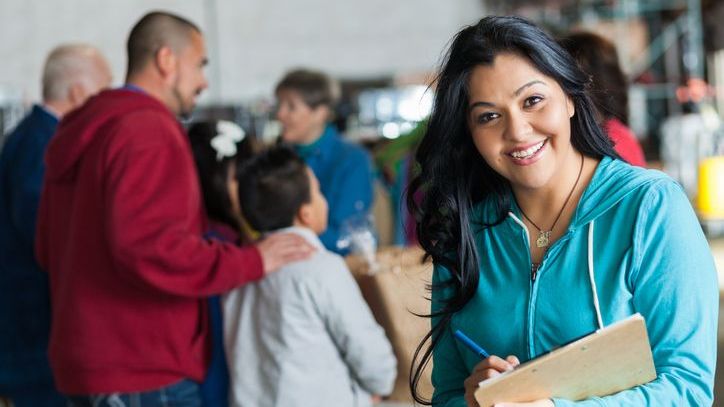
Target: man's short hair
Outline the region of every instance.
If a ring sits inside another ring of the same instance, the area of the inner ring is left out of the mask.
[[[259,232],[266,232],[292,226],[295,218],[301,206],[311,200],[310,184],[306,164],[292,149],[286,146],[276,146],[258,155],[247,162],[239,172],[238,187],[239,200],[242,211],[249,224]]]
[[[314,108],[324,105],[333,109],[339,98],[340,91],[337,82],[322,72],[305,69],[298,69],[288,72],[277,85],[275,91],[290,90],[298,92],[304,101],[309,107]]]
[[[64,44],[53,49],[48,55],[44,64],[42,76],[42,96],[44,101],[55,101],[66,100],[69,96],[70,88],[77,83],[84,83],[88,88],[92,88],[99,75],[104,75],[98,63],[104,58],[97,48],[87,44]]]
[[[167,12],[155,11],[147,14],[138,21],[130,32],[127,43],[128,65],[128,75],[144,68],[162,47],[167,46],[175,52],[179,52],[188,45],[192,32],[201,33],[200,29],[192,22],[182,17]]]

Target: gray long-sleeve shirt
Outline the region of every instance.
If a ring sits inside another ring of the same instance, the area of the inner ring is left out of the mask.
[[[319,249],[311,258],[288,265],[258,282],[245,285],[226,295],[223,300],[225,350],[230,374],[230,405],[239,407],[290,406],[371,406],[370,394],[388,394],[392,389],[396,374],[396,360],[383,330],[375,321],[354,280],[341,257],[326,250],[313,232],[303,228],[283,229],[301,235]]]

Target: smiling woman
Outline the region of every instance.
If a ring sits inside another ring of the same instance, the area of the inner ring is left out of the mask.
[[[485,161],[498,173],[507,179],[517,188],[538,188],[545,187],[575,172],[579,159],[570,142],[570,119],[575,113],[573,103],[553,78],[544,75],[526,59],[513,53],[503,53],[496,57],[492,65],[475,67],[470,76],[470,102],[469,127],[474,144]]]
[[[415,155],[420,170],[409,186],[408,205],[417,222],[418,241],[434,261],[431,314],[433,328],[416,352],[417,368],[410,381],[417,402],[428,402],[414,391],[425,364],[433,357],[433,405],[476,405],[472,395],[479,383],[562,344],[638,312],[645,317],[658,376],[652,383],[600,398],[578,401],[559,399],[530,400],[529,406],[572,405],[711,405],[715,361],[718,294],[713,260],[692,208],[680,187],[662,173],[632,167],[621,160],[596,121],[594,107],[585,89],[588,79],[569,54],[538,27],[516,17],[488,17],[456,34],[438,76],[436,98],[428,129]],[[452,333],[459,329],[493,355],[483,359],[454,340]]]

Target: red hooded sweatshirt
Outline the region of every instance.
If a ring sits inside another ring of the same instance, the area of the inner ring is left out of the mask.
[[[210,343],[205,298],[262,277],[263,269],[260,254],[254,247],[240,248],[228,244],[202,239],[205,223],[198,181],[190,147],[183,130],[171,112],[157,100],[138,91],[119,89],[102,92],[63,120],[47,151],[46,171],[37,227],[36,250],[40,265],[49,272],[52,304],[52,324],[49,353],[56,384],[64,394],[82,394],[143,391],[162,387],[184,378],[200,381],[205,375]]]

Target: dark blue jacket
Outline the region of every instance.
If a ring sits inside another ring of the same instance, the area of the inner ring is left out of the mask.
[[[0,394],[11,394],[19,388],[37,383],[49,377],[47,351],[50,322],[48,275],[40,270],[34,255],[34,241],[37,210],[44,171],[43,157],[46,147],[58,124],[58,119],[39,106],[34,106],[30,114],[24,118],[8,137],[0,154]]]
[[[328,228],[319,238],[328,250],[341,254],[347,254],[348,250],[338,248],[337,243],[345,221],[353,217],[369,213],[373,198],[373,177],[371,161],[367,152],[361,147],[343,140],[336,129],[332,125],[328,125],[320,139],[309,145],[296,147],[297,151],[312,170],[319,181],[321,191],[328,202],[329,210]]]
[[[228,397],[230,381],[224,346],[223,320],[220,294],[208,298],[209,319],[211,336],[211,357],[205,379],[200,385],[201,398],[203,407],[228,407]],[[209,230],[204,237],[208,239],[215,239],[225,242],[239,243],[238,233],[228,226],[218,222],[211,220]]]

